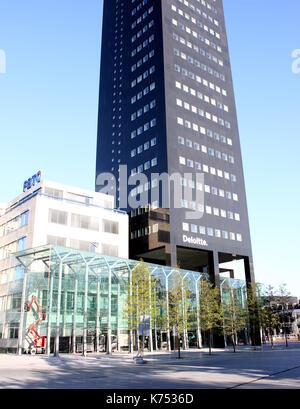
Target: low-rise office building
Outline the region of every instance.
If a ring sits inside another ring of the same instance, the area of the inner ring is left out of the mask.
[[[62,246],[78,250],[104,254],[110,256],[128,258],[128,215],[124,212],[114,210],[114,197],[50,181],[42,180],[40,172],[35,176],[26,181],[22,193],[8,203],[0,205],[0,343],[3,336],[10,338],[15,335],[11,322],[16,322],[14,313],[7,316],[3,311],[13,311],[20,301],[18,296],[11,296],[10,291],[11,283],[21,281],[24,275],[24,269],[20,268],[16,270],[11,268],[12,254],[32,248],[49,244]],[[10,341],[4,345],[10,346]],[[5,335],[5,331],[12,332]]]
[[[92,251],[118,257],[128,258],[128,217],[125,212],[114,210],[114,197],[45,180],[40,180],[36,183],[24,184],[24,192],[5,205],[0,206],[1,211],[0,216],[0,274],[10,267],[10,254],[30,248],[48,244],[57,245],[87,251]]]

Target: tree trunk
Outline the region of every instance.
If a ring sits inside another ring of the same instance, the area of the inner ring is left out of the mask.
[[[255,331],[256,329],[254,324],[252,327],[252,342],[253,350],[256,351],[256,344],[255,335]]]
[[[273,336],[272,332],[270,335],[271,339],[271,348],[273,351],[274,347]]]
[[[212,341],[211,330],[209,330],[209,355],[212,355]]]
[[[142,338],[142,356],[144,356],[144,352],[145,338],[145,313],[143,313],[143,323]]]
[[[181,359],[181,355],[180,340],[180,335],[178,335],[178,359]],[[174,348],[175,350],[175,346],[174,344]]]
[[[232,333],[233,350],[235,354],[236,352],[236,348],[235,337],[234,330]]]

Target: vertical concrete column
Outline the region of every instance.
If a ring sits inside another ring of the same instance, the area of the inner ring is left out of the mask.
[[[249,257],[244,257],[244,262],[245,276],[247,284],[247,291],[253,291],[253,287],[251,286],[255,284],[255,279],[253,262],[251,258]],[[251,319],[250,326],[250,336],[252,343],[253,346],[261,346],[262,340],[260,332],[260,324],[258,314],[255,319]]]
[[[107,337],[107,354],[111,354],[112,353],[111,334],[111,300],[112,280],[112,274],[111,269],[109,266],[108,281],[108,318]]]
[[[220,288],[220,278],[219,263],[219,259],[218,252],[214,252],[216,251],[209,253],[209,273],[211,282],[217,287]]]
[[[199,289],[200,291],[199,285],[201,277],[200,277],[196,280],[195,281],[196,296],[197,310],[197,340],[198,348],[201,349],[202,349],[202,337],[201,332],[200,313],[200,302]]]
[[[54,356],[57,357],[59,356],[59,340],[60,326],[60,322],[61,302],[61,298],[62,280],[62,276],[63,264],[61,260],[60,262],[59,268],[58,287],[58,295],[57,306],[56,325],[55,345],[55,347]]]
[[[50,292],[48,300],[48,311],[47,330],[47,347],[46,351],[48,356],[50,355],[50,351],[51,335],[51,326],[52,314],[53,294],[54,274],[50,274],[52,273],[49,271],[50,277],[50,285],[49,292]]]
[[[86,263],[85,270],[85,278],[84,297],[84,313],[83,332],[83,342],[82,355],[85,356],[87,355],[87,331],[88,319],[87,314],[88,294],[88,271],[89,269],[87,264]]]
[[[171,250],[170,259],[171,265],[173,268],[177,268],[178,263],[177,256],[177,248],[176,243],[171,243]]]
[[[245,277],[248,284],[254,284],[255,282],[254,266],[253,263],[252,259],[249,257],[244,257],[244,261]]]
[[[232,305],[234,306],[234,302],[235,302],[234,298],[234,294],[232,286],[231,289],[231,293]],[[234,332],[235,343],[237,346],[238,342],[238,337],[236,329]],[[233,317],[234,322],[236,322],[236,317],[235,312],[234,312]],[[234,307],[233,309],[233,311],[234,311]]]
[[[75,277],[74,298],[74,302],[73,319],[73,340],[72,344],[73,350],[73,354],[76,354],[76,335],[77,317],[77,307],[78,289],[78,275],[76,272]]]
[[[96,351],[98,354],[99,350],[99,346],[100,328],[100,287],[101,283],[99,280],[97,283],[97,297],[96,310],[97,308],[96,315]]]
[[[18,336],[18,347],[17,352],[18,350],[18,355],[22,355],[23,345],[24,320],[25,308],[26,287],[27,285],[27,269],[24,269],[24,274],[22,290],[21,302],[20,319],[19,329]]]
[[[219,255],[217,251],[214,251],[209,253],[209,269],[210,279],[211,281],[215,286],[216,287],[220,289],[220,280],[219,259]],[[225,333],[223,337],[219,334],[214,332],[212,335],[213,337],[213,343],[214,347],[219,347],[223,348],[225,339]],[[219,303],[223,302],[222,301],[220,295]]]

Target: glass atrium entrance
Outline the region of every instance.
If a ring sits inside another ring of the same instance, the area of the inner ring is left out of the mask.
[[[14,301],[9,303],[2,302],[3,307],[0,316],[0,325],[3,329],[0,340],[0,351],[6,350],[34,353],[77,353],[125,351],[133,351],[137,349],[140,332],[130,329],[127,308],[127,301],[132,273],[140,262],[53,246],[45,246],[38,248],[15,253],[13,266],[5,297]],[[168,290],[175,272],[188,279],[192,300],[191,304],[195,314],[194,324],[185,331],[184,348],[202,347],[202,340],[207,339],[201,328],[199,317],[199,285],[205,274],[147,263],[150,274],[156,278],[159,285],[159,299],[165,299],[165,307],[160,309],[160,314],[151,320],[145,344],[149,351],[158,350],[170,350],[174,343],[172,332],[166,324],[168,320]],[[239,286],[241,293],[241,297],[246,304],[246,287],[244,282],[227,278],[222,280],[222,297],[225,301],[233,286]],[[13,325],[15,331],[10,331]]]

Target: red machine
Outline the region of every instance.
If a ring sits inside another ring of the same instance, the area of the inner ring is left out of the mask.
[[[41,337],[37,330],[38,325],[42,322],[46,320],[46,315],[43,311],[42,307],[39,303],[36,296],[33,295],[29,304],[27,302],[25,305],[25,312],[29,312],[31,309],[33,305],[34,302],[36,306],[38,313],[38,318],[37,322],[34,323],[29,326],[28,333],[32,335],[33,337],[33,345],[29,348],[28,352],[32,354],[34,354],[37,352],[43,353],[45,350],[45,345],[46,339],[45,337]]]

